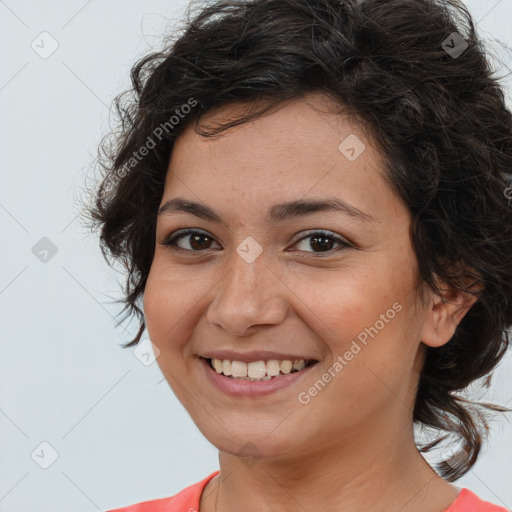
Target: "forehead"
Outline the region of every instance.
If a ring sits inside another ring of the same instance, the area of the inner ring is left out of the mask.
[[[309,196],[322,197],[327,195],[341,197],[372,216],[372,208],[389,209],[396,198],[384,179],[385,161],[374,143],[356,121],[343,113],[342,108],[323,95],[311,94],[306,97],[285,102],[269,113],[250,121],[236,126],[214,137],[203,137],[195,132],[193,122],[175,142],[169,165],[164,194],[164,200],[178,195],[200,200],[219,199],[224,207],[234,206],[237,200],[252,201],[256,207],[261,202],[272,204]],[[232,121],[254,109],[254,105],[237,103],[207,112],[201,120],[200,128],[209,128]],[[228,197],[232,204],[224,203]]]

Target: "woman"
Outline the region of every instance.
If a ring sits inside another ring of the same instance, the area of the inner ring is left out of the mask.
[[[228,0],[205,5],[164,51],[146,56],[132,69],[133,97],[117,99],[122,127],[103,144],[105,176],[90,212],[94,227],[100,228],[103,253],[124,261],[127,269],[126,307],[141,318],[140,332],[126,347],[138,344],[146,327],[165,378],[204,436],[219,449],[220,469],[174,496],[117,509],[124,512],[193,511],[373,510],[410,512],[505,511],[452,483],[475,465],[487,427],[485,409],[505,411],[504,407],[475,405],[456,394],[477,379],[489,376],[510,345],[506,329],[512,324],[512,211],[509,191],[512,165],[512,117],[475,34],[470,14],[460,2],[421,0]],[[435,471],[422,456],[413,427],[428,428],[437,434],[422,452],[444,440],[445,447]]]

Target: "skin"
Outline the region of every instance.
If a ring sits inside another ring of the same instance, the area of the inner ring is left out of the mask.
[[[385,166],[380,152],[356,122],[334,112],[331,101],[317,93],[287,102],[271,113],[210,139],[201,137],[189,126],[174,144],[161,204],[178,196],[206,204],[225,219],[226,225],[178,211],[158,217],[155,252],[144,295],[144,310],[149,337],[160,352],[157,361],[168,383],[205,437],[219,449],[220,474],[209,483],[201,497],[200,512],[321,510],[325,512],[367,510],[411,512],[442,512],[456,499],[459,489],[436,475],[417,450],[413,437],[412,408],[426,347],[446,344],[475,299],[446,287],[445,300],[425,288],[423,301],[416,286],[417,262],[409,237],[410,215],[407,207],[384,180]],[[304,381],[263,397],[234,399],[211,386],[196,356],[216,348],[242,351],[263,350],[303,354],[319,361]],[[321,212],[268,224],[263,217],[271,206],[288,200],[337,197],[375,218],[369,223],[340,212]],[[397,302],[403,307],[396,314],[306,405],[296,398],[324,375],[364,329],[374,325]],[[178,252],[162,244],[166,236],[183,228],[195,228],[207,234],[200,247],[186,235],[177,243],[186,250]],[[351,162],[337,147],[349,134],[354,134],[367,146],[358,158]],[[344,248],[331,240],[330,251],[314,244],[309,230],[329,230],[352,245]],[[248,235],[254,238],[264,251],[249,264],[235,250]],[[248,107],[235,104],[210,112],[203,119],[205,124],[226,119]]]

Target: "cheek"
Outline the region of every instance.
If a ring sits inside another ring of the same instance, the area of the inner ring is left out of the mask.
[[[187,312],[191,312],[194,297],[186,283],[173,277],[179,274],[164,267],[155,256],[148,277],[144,294],[144,312],[147,331],[153,343],[163,352],[171,351],[180,348],[171,341],[180,339],[180,331],[186,328]]]
[[[403,303],[406,296],[405,291],[407,287],[404,281],[404,272],[396,276],[386,261],[370,265],[361,263],[343,268],[322,272],[317,270],[314,275],[301,278],[289,283],[289,287],[300,300],[295,302],[304,304],[304,314],[308,316],[308,324],[319,328],[318,333],[324,333],[327,339],[345,341],[351,336],[355,336],[366,328],[371,326],[380,319],[380,315],[390,310],[388,317],[394,318],[396,312],[392,307],[395,302]]]
[[[339,356],[349,360],[350,371],[368,368],[391,375],[397,368],[408,368],[413,359],[418,344],[417,339],[421,317],[417,314],[414,286],[415,272],[415,257],[406,247],[401,247],[398,254],[390,252],[388,257],[384,252],[371,263],[359,263],[334,272],[317,273],[314,287],[309,279],[294,282],[294,291],[304,304],[302,314],[305,321],[323,339],[333,361]]]
[[[164,319],[169,317],[169,312],[173,306],[173,297],[158,277],[158,272],[154,264],[150,271],[144,293],[144,311],[146,327],[153,342],[158,345],[158,343],[164,330],[165,323]]]

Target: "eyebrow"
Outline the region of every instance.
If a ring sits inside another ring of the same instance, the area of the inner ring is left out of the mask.
[[[366,222],[379,222],[374,217],[366,213],[338,198],[327,198],[319,200],[308,200],[302,199],[273,205],[269,210],[266,216],[267,222],[271,222],[278,223],[290,218],[305,216],[311,214],[318,212],[330,211],[341,212],[351,217],[359,219]],[[209,207],[200,203],[182,198],[179,197],[169,200],[159,208],[158,216],[175,212],[185,212],[205,220],[226,224],[222,217],[215,212]]]

